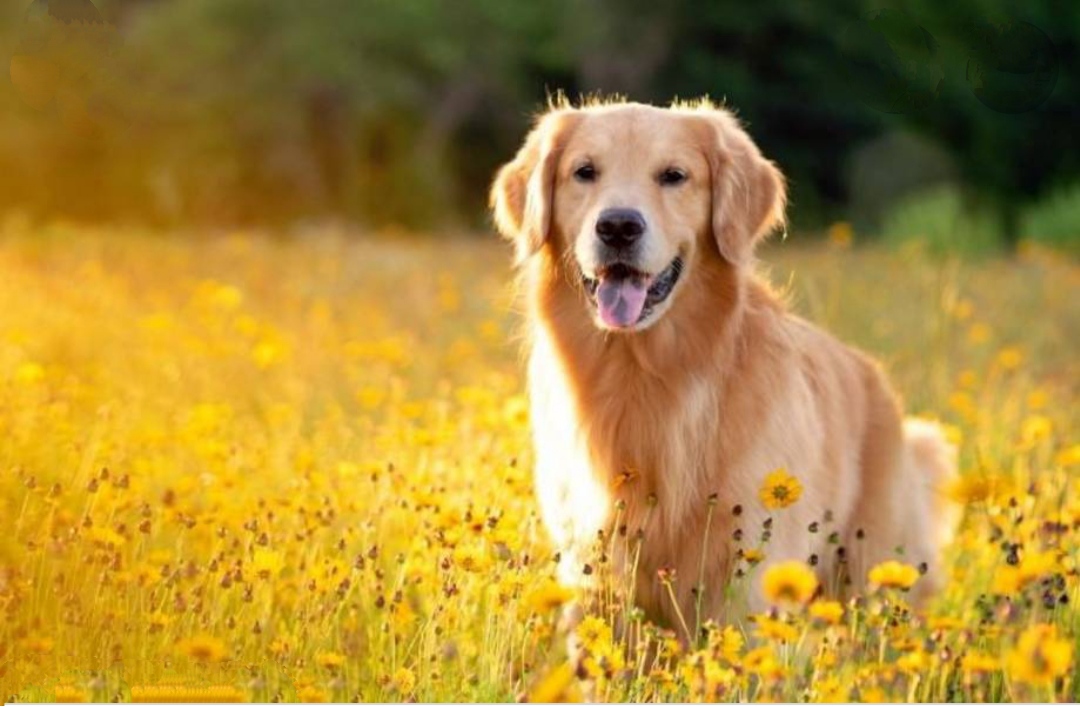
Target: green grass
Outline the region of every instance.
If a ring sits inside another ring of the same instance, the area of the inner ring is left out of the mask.
[[[1004,247],[1004,239],[998,215],[989,209],[966,200],[960,190],[952,186],[943,186],[902,198],[885,213],[882,225],[882,239],[892,246],[911,244],[937,256],[954,255],[967,257],[994,254]]]
[[[1075,256],[1080,256],[1080,182],[1052,192],[1047,196],[1026,209],[1021,220],[1021,237],[1032,242],[1059,249]]]

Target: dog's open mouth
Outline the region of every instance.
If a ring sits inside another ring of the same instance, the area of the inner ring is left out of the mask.
[[[646,319],[656,306],[668,298],[681,275],[683,264],[682,257],[676,257],[664,270],[654,276],[621,263],[616,263],[598,270],[594,278],[581,274],[587,295],[596,307],[601,320],[608,326],[614,328],[626,328],[631,327]]]

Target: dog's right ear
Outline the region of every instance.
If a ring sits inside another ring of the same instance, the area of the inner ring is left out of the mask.
[[[579,118],[577,111],[570,109],[559,109],[549,112],[540,118],[513,160],[500,169],[490,192],[489,203],[497,230],[506,238],[515,242],[518,263],[540,250],[550,235],[554,192],[558,159],[570,130]]]

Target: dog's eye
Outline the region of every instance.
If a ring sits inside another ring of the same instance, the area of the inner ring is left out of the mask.
[[[590,164],[585,164],[575,170],[574,175],[575,179],[580,182],[592,182],[596,180],[597,174],[596,169]]]
[[[664,170],[659,174],[658,179],[659,183],[663,186],[672,186],[680,184],[687,179],[687,174],[682,170],[675,168],[669,168]]]

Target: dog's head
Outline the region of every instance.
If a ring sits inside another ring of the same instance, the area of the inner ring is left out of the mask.
[[[520,262],[546,249],[554,262],[580,282],[583,300],[598,327],[609,330],[640,331],[660,320],[677,302],[681,287],[706,260],[704,249],[710,249],[738,269],[749,261],[756,241],[783,220],[785,193],[782,175],[762,155],[731,113],[705,104],[666,109],[638,104],[610,104],[583,108],[556,108],[541,117],[514,160],[500,170],[490,196],[498,231],[516,242]]]

